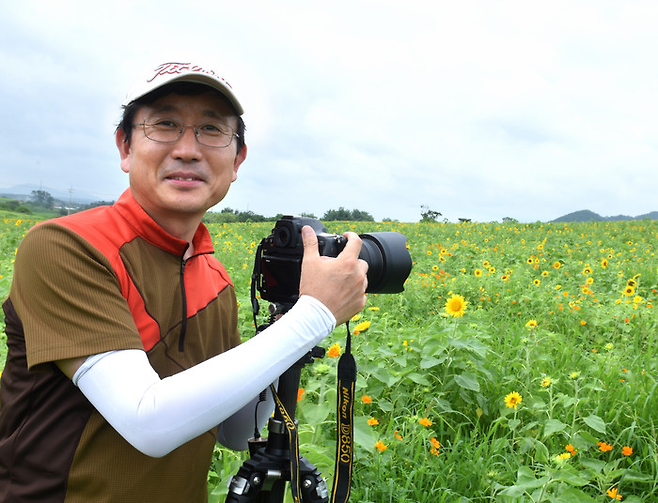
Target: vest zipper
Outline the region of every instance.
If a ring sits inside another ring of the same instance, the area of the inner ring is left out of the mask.
[[[187,259],[183,259],[181,264],[180,275],[180,279],[182,302],[182,311],[181,328],[179,338],[179,352],[184,352],[184,340],[186,335],[187,321],[187,308],[186,293],[184,279],[185,268]]]

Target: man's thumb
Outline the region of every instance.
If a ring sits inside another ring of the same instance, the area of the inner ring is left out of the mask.
[[[304,226],[302,229],[302,238],[304,249],[304,256],[311,255],[319,256],[318,243],[317,236],[314,230],[309,226]]]

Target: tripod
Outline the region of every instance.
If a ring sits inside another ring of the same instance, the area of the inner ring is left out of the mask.
[[[250,459],[244,462],[237,474],[232,477],[229,486],[229,492],[225,503],[283,503],[286,483],[293,478],[291,461],[298,464],[300,497],[304,503],[328,503],[328,488],[318,469],[303,457],[299,456],[297,438],[292,446],[286,422],[296,432],[295,412],[302,368],[316,359],[324,356],[324,349],[316,346],[279,378],[277,394],[288,415],[284,415],[278,406],[268,424],[269,438],[249,439]]]

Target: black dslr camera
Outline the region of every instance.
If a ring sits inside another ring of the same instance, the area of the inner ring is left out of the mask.
[[[255,285],[264,300],[279,304],[294,303],[298,299],[303,249],[301,230],[304,225],[309,225],[317,234],[320,256],[336,257],[344,248],[348,240],[344,236],[327,233],[326,229],[321,222],[313,218],[285,216],[276,222],[271,234],[262,240],[258,247],[252,278],[252,290]],[[360,233],[363,244],[359,257],[368,263],[368,287],[366,291],[372,293],[398,293],[403,291],[403,285],[411,270],[412,261],[406,246],[406,236],[396,232]]]

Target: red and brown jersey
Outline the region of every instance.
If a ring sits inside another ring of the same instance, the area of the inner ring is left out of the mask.
[[[115,204],[39,224],[26,235],[18,250],[10,295],[4,305],[9,354],[0,382],[0,501],[82,502],[175,501],[205,501],[207,472],[215,442],[214,430],[191,441],[162,458],[149,458],[132,447],[100,416],[81,393],[56,367],[53,361],[124,349],[146,349],[151,364],[162,379],[238,345],[236,293],[224,268],[214,256],[211,236],[202,224],[193,239],[194,256],[182,259],[189,243],[170,236],[150,218],[127,190]]]

